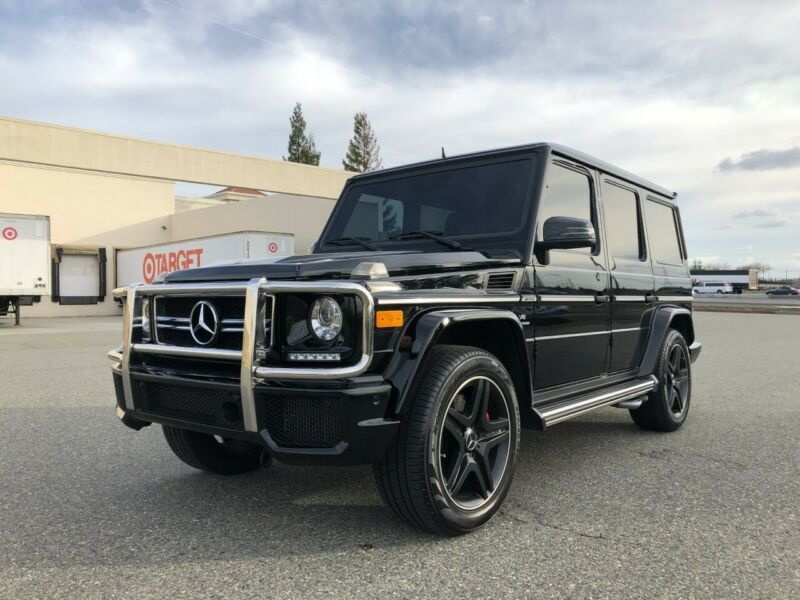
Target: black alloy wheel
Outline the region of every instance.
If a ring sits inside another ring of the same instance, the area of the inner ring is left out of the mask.
[[[691,397],[691,366],[688,347],[683,335],[675,329],[670,329],[667,333],[661,347],[654,374],[658,380],[658,384],[639,408],[630,410],[631,417],[638,426],[644,429],[669,432],[680,428],[687,418]]]
[[[485,524],[499,509],[511,485],[518,455],[520,438],[520,418],[514,384],[503,364],[493,355],[476,347],[443,345],[435,347],[426,355],[423,370],[416,379],[408,400],[410,404],[391,447],[374,469],[377,486],[385,502],[401,519],[414,526],[442,535],[458,535],[470,532]]]
[[[442,422],[438,447],[438,467],[445,484],[445,490],[451,500],[460,507],[470,510],[483,506],[495,492],[507,466],[511,436],[508,416],[509,412],[508,400],[495,382],[484,376],[476,376],[463,383],[452,397],[447,408],[447,415]]]
[[[664,380],[665,392],[668,398],[668,403],[669,409],[675,419],[677,420],[682,418],[684,412],[688,407],[689,383],[689,359],[682,345],[676,344],[671,348],[667,362]]]

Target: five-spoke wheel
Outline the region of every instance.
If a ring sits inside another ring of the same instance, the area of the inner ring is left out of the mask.
[[[453,502],[466,509],[473,509],[485,503],[495,491],[497,482],[501,480],[507,464],[510,438],[508,401],[497,383],[485,376],[476,376],[465,381],[451,398],[439,435],[439,468],[445,480],[445,491]]]
[[[648,396],[647,400],[638,408],[630,411],[631,416],[636,424],[642,428],[660,431],[673,431],[679,428],[687,418],[691,396],[691,367],[688,346],[683,336],[679,331],[671,329],[667,334],[661,348],[655,371],[659,384]]]
[[[436,533],[454,535],[470,532],[487,522],[499,508],[511,484],[519,446],[520,417],[513,381],[501,362],[494,356],[478,348],[462,346],[436,346],[426,358],[426,371],[416,382],[411,404],[393,445],[375,469],[376,480],[382,496],[389,507],[406,522]]]

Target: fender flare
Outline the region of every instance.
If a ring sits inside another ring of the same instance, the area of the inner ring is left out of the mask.
[[[384,372],[384,378],[391,383],[396,392],[393,409],[396,415],[403,415],[407,410],[409,394],[413,392],[413,385],[424,364],[430,350],[445,332],[464,324],[490,321],[501,322],[511,327],[512,337],[506,342],[512,345],[521,364],[521,381],[515,382],[521,412],[531,419],[533,428],[540,428],[542,421],[532,405],[532,373],[527,351],[522,324],[516,314],[508,310],[494,309],[444,309],[435,310],[421,314],[408,324],[402,335],[413,338],[410,347],[406,349],[396,348],[389,363]]]
[[[688,318],[689,326],[689,336],[686,340],[688,346],[694,341],[694,332],[692,322],[692,311],[686,308],[671,306],[664,306],[657,309],[653,318],[650,334],[640,367],[639,372],[639,377],[645,377],[654,373],[655,368],[661,348],[668,331],[677,317],[683,319]]]

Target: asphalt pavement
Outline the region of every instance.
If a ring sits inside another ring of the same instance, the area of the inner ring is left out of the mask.
[[[514,485],[500,514],[483,530],[454,540],[437,538],[404,526],[382,505],[368,468],[297,468],[277,464],[260,472],[232,478],[213,477],[194,471],[172,456],[157,426],[136,433],[123,427],[114,417],[112,381],[105,352],[119,343],[118,319],[27,319],[19,329],[0,322],[0,598],[100,597],[105,598],[182,597],[569,597],[792,598],[800,595],[800,317],[792,315],[698,313],[695,326],[705,348],[695,366],[693,398],[687,424],[673,435],[639,431],[624,410],[607,408],[541,433],[524,431],[522,454]]]

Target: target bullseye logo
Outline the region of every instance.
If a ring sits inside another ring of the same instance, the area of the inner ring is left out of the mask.
[[[2,230],[2,237],[6,240],[11,241],[15,240],[18,236],[18,231],[13,227],[7,227]]]
[[[278,251],[278,247],[277,243],[273,242],[272,242],[268,244],[268,249],[270,253],[275,253]]]

